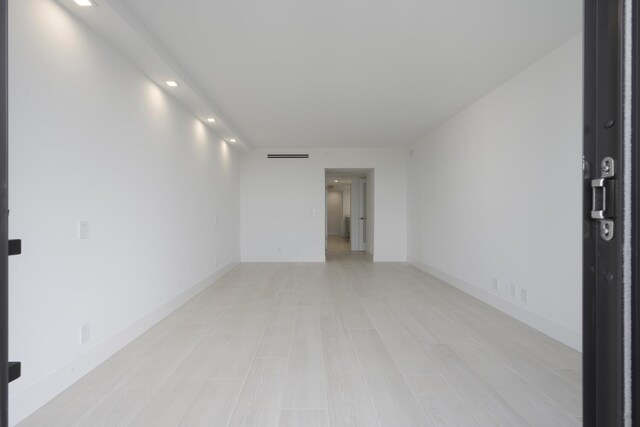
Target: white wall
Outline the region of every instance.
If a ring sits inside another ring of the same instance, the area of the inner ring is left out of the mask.
[[[406,192],[407,184],[406,172],[408,153],[407,149],[260,149],[243,154],[241,172],[241,244],[243,261],[300,261],[319,262],[324,261],[325,168],[375,168],[375,198],[373,201],[376,218],[375,227],[374,261],[405,261],[407,246],[406,234],[407,230]],[[310,153],[310,159],[267,159],[267,153],[294,153],[299,152]]]
[[[9,65],[10,79],[10,237],[23,239],[23,255],[10,258],[10,359],[23,361],[23,376],[9,387],[12,422],[18,421],[212,281],[239,260],[239,156],[184,109],[97,36],[51,0],[10,1]],[[77,240],[77,223],[82,219],[90,222],[90,239]],[[91,325],[91,340],[84,345],[79,344],[79,327],[87,322]]]
[[[409,259],[415,264],[575,348],[581,348],[581,237],[582,43],[580,35],[558,48],[453,118],[439,126],[413,147],[414,155],[409,162]],[[528,303],[520,302],[520,289],[528,290]],[[510,284],[517,286],[518,297],[510,297]],[[499,279],[499,291],[493,288],[493,278]]]
[[[328,223],[327,236],[339,236],[342,234],[343,210],[342,202],[343,196],[343,192],[341,191],[330,190],[327,194],[327,221]]]
[[[338,184],[333,186],[331,191],[337,191],[341,192],[342,198],[341,204],[342,206],[342,213],[340,233],[341,236],[345,237],[347,236],[346,221],[346,217],[349,217],[351,214],[351,184]]]

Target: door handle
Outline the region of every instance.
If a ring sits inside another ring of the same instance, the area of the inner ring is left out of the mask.
[[[367,218],[365,217],[360,217],[360,220],[364,220]]]

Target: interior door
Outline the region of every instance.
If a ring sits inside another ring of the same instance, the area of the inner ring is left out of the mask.
[[[637,103],[637,14],[638,0],[585,0],[584,5],[585,26],[584,31],[584,142],[583,173],[584,182],[583,299],[583,413],[585,426],[625,426],[638,425],[638,399],[636,391],[638,375],[637,333],[637,245],[638,211],[637,207],[638,175],[636,170],[639,165],[636,143]]]

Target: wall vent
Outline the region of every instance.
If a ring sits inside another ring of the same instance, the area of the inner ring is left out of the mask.
[[[309,154],[267,154],[267,158],[272,159],[305,159],[309,158]]]

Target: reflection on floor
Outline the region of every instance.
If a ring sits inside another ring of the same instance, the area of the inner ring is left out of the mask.
[[[326,263],[290,264],[265,263],[241,265],[133,342],[26,420],[24,426],[321,426],[425,426],[434,425],[487,426],[550,426],[581,425],[581,354],[405,263],[372,263],[364,253],[338,252],[328,254]]]
[[[328,252],[338,252],[351,251],[351,243],[349,239],[345,237],[339,236],[328,236],[327,249]]]

